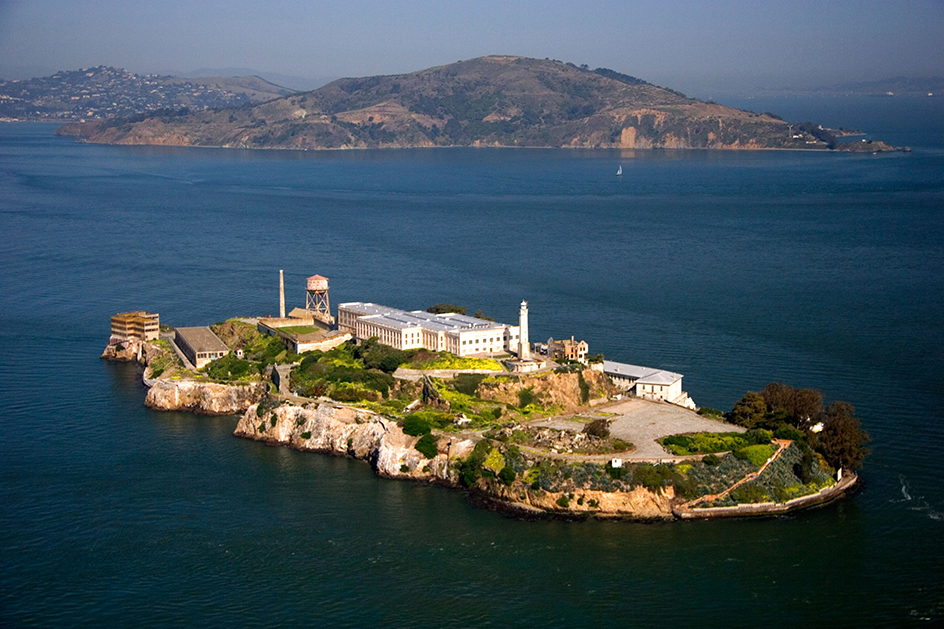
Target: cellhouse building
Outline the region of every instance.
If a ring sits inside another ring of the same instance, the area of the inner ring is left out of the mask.
[[[338,305],[338,329],[352,331],[359,341],[377,336],[379,342],[401,350],[423,348],[435,351],[447,351],[460,356],[500,354],[519,351],[519,327],[454,313],[435,314],[424,311],[405,311],[372,303],[358,302],[349,302]]]

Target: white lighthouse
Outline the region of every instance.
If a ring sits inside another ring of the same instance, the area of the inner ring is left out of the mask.
[[[519,361],[526,361],[531,360],[528,330],[528,306],[527,301],[522,301],[519,313],[519,348],[518,357]]]

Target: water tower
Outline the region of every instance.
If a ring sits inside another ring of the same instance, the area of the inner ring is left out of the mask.
[[[307,291],[306,308],[312,316],[323,321],[330,323],[331,319],[329,300],[328,278],[318,275],[314,275],[307,278]]]

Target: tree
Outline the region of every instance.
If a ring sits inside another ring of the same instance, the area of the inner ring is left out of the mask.
[[[823,397],[820,391],[813,389],[796,389],[794,396],[794,405],[792,411],[797,420],[799,427],[803,427],[811,422],[809,421],[822,410]]]
[[[761,393],[767,405],[769,411],[773,412],[781,409],[785,409],[793,415],[795,391],[792,387],[781,382],[774,382],[767,385]]]
[[[483,310],[479,310],[474,313],[474,318],[490,321],[495,321],[494,318],[485,315]]]
[[[440,303],[427,308],[427,312],[435,314],[452,313],[463,314],[463,315],[467,314],[467,308],[450,304]]]
[[[870,441],[870,437],[861,427],[860,421],[854,416],[855,410],[853,406],[846,402],[837,401],[830,404],[816,416],[816,420],[824,425],[820,433],[815,433],[815,449],[820,452],[831,466],[838,468],[860,468],[864,458],[870,451],[863,445]]]
[[[728,419],[733,423],[739,425],[749,428],[753,428],[762,421],[767,410],[767,405],[762,395],[756,392],[748,392],[742,399],[735,404],[732,410],[728,415]]]

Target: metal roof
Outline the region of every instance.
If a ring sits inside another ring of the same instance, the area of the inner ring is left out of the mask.
[[[409,312],[368,302],[347,302],[338,306],[359,314],[361,318],[394,328],[403,329],[421,327],[434,331],[452,332],[485,331],[493,330],[498,331],[510,326],[500,323],[454,313],[435,314],[420,310]]]
[[[603,365],[604,373],[621,377],[635,379],[637,383],[659,385],[670,385],[684,377],[680,374],[657,369],[604,360]]]
[[[182,328],[176,328],[176,333],[181,336],[186,343],[196,352],[200,353],[207,352],[229,352],[229,348],[211,331],[209,327],[186,327]]]

